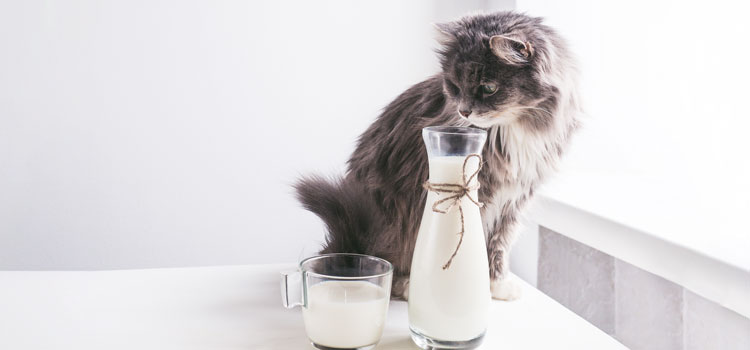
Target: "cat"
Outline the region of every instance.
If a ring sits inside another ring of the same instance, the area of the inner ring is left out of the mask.
[[[394,264],[393,297],[407,299],[411,260],[427,194],[422,185],[428,178],[428,162],[421,136],[422,127],[443,125],[479,127],[488,130],[488,140],[483,153],[484,167],[480,175],[479,201],[486,203],[481,210],[488,252],[492,297],[510,301],[520,296],[519,282],[509,277],[509,253],[521,211],[532,197],[537,186],[554,170],[572,135],[579,127],[580,102],[577,92],[577,71],[571,54],[562,38],[539,18],[513,12],[498,12],[464,17],[456,21],[436,25],[442,48],[438,51],[442,72],[414,85],[391,102],[373,124],[360,136],[355,150],[348,162],[348,171],[344,177],[328,178],[313,175],[302,178],[295,185],[297,196],[303,206],[319,216],[327,226],[328,232],[322,253],[344,252],[368,254],[384,258]]]

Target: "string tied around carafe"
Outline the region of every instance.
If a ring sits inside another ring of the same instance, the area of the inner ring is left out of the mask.
[[[461,199],[465,197],[469,199],[474,204],[481,208],[484,204],[471,197],[470,191],[479,189],[480,186],[477,178],[476,184],[470,185],[472,181],[478,174],[482,167],[482,157],[478,154],[468,154],[464,160],[462,171],[461,184],[449,183],[431,183],[427,181],[422,185],[426,190],[441,194],[451,194],[433,203],[432,207],[432,211],[437,213],[446,214],[454,205],[458,207],[461,225],[461,230],[458,234],[459,240],[455,249],[449,259],[442,267],[443,271],[449,268],[462,243],[465,231],[464,219],[464,215],[461,203]],[[478,160],[478,169],[467,177],[467,167],[469,159],[474,158],[475,156]],[[444,209],[438,208],[443,205]],[[446,208],[443,204],[447,204]]]

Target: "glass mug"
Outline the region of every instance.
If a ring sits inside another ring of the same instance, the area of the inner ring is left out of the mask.
[[[308,258],[300,262],[298,271],[282,272],[281,288],[283,305],[288,308],[302,306],[303,318],[307,335],[313,346],[319,349],[373,349],[382,335],[389,303],[393,268],[387,260],[371,256],[356,254],[325,254]]]

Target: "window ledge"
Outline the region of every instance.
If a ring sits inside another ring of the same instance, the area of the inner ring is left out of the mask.
[[[690,185],[618,175],[573,173],[567,172],[541,190],[533,212],[535,221],[543,226],[680,285],[703,297],[750,318],[750,244],[750,238],[745,234],[747,223],[742,223],[743,206],[705,208],[700,205],[725,202],[713,202],[695,196],[701,192]]]

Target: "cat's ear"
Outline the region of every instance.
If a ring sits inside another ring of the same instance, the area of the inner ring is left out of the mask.
[[[436,40],[442,45],[448,45],[456,41],[455,33],[456,29],[456,24],[451,22],[447,23],[434,23],[433,26],[435,30]]]
[[[490,38],[489,45],[493,53],[502,59],[513,65],[522,65],[528,63],[534,54],[534,48],[530,42],[518,37],[507,35],[495,35]]]

